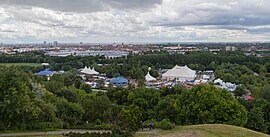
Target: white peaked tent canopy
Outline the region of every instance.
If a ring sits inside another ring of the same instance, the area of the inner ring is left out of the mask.
[[[81,72],[82,73],[90,75],[97,75],[100,73],[96,71],[95,71],[94,67],[92,70],[90,67],[88,69],[85,65],[85,68],[82,69]]]
[[[93,74],[98,75],[100,73],[98,72],[97,72],[94,68],[93,66],[92,73]]]
[[[224,82],[219,78],[215,80],[214,79],[214,84],[221,84],[221,86]]]
[[[147,82],[152,81],[156,81],[156,77],[155,79],[154,77],[150,75],[149,70],[147,74],[145,77],[145,79]]]
[[[196,71],[195,71],[191,69],[187,66],[186,65],[184,66],[180,66],[176,65],[176,66],[171,69],[170,69],[162,75],[162,78],[165,79],[169,80],[178,79],[182,81],[190,80],[194,80],[196,76]]]

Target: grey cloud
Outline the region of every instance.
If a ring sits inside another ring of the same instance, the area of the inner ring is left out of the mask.
[[[100,0],[1,0],[0,3],[1,4],[11,5],[20,6],[38,7],[60,11],[73,12],[71,11],[80,12],[88,12],[100,10],[104,9],[103,5],[98,1]]]
[[[130,8],[131,9],[141,9],[150,8],[156,5],[157,4],[161,4],[162,2],[162,0],[104,0],[105,3],[107,3],[113,7],[128,9]]]
[[[100,41],[107,40],[133,40],[137,41],[144,40],[190,40],[201,40],[214,38],[223,39],[234,39],[236,34],[241,38],[251,39],[254,36],[267,36],[270,31],[270,20],[269,16],[270,10],[270,0],[204,0],[0,0],[0,15],[8,15],[7,17],[0,19],[6,26],[14,26],[9,30],[15,30],[19,31],[9,36],[24,36],[26,32],[33,35],[33,40],[35,37],[42,38],[56,38],[60,39],[71,38],[79,38],[90,39],[95,38]],[[2,32],[2,37],[9,33]],[[42,7],[40,8],[32,8],[34,7]]]
[[[9,5],[22,6],[39,7],[53,10],[57,11],[70,12],[90,12],[107,10],[112,8],[127,9],[143,9],[153,7],[157,4],[161,4],[162,0],[0,0],[0,5],[2,4]]]

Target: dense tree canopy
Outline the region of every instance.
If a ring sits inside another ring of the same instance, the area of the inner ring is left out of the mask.
[[[225,90],[217,89],[210,85],[203,85],[201,86],[196,86],[190,91],[185,92],[180,95],[177,99],[175,105],[178,114],[176,122],[183,125],[190,124],[196,124],[217,123],[230,124],[234,125],[243,126],[247,123],[247,113],[244,107],[240,104],[232,96],[229,92]]]
[[[1,62],[26,62],[37,63],[46,62],[50,63],[50,69],[55,70],[66,70],[67,72],[63,74],[57,74],[51,77],[49,82],[45,77],[39,77],[32,74],[45,68],[41,67],[6,67],[0,66],[0,130],[63,128],[77,127],[89,128],[108,129],[112,128],[119,133],[124,134],[124,132],[130,133],[137,130],[142,126],[142,122],[161,122],[169,124],[173,123],[183,125],[193,124],[214,123],[222,123],[243,126],[259,131],[269,133],[270,124],[270,93],[269,89],[270,77],[270,57],[262,57],[246,56],[240,52],[220,52],[216,54],[205,52],[191,52],[184,55],[176,54],[169,54],[166,52],[149,52],[142,55],[135,55],[131,54],[126,58],[121,57],[112,59],[105,58],[104,56],[88,57],[71,56],[65,57],[50,57],[38,52],[32,52],[20,54],[10,55],[0,54]],[[96,70],[110,77],[121,75],[128,78],[133,78],[144,84],[144,76],[148,71],[148,67],[152,67],[150,74],[155,77],[159,77],[158,69],[163,68],[170,68],[177,64],[180,65],[187,65],[193,69],[200,70],[215,70],[216,78],[220,78],[225,81],[229,81],[241,85],[235,92],[235,99],[228,91],[219,89],[209,85],[196,86],[189,90],[182,87],[166,87],[159,89],[148,89],[144,88],[142,83],[140,88],[135,88],[131,86],[127,88],[109,88],[107,93],[93,91],[89,85],[84,84],[81,78],[76,75],[76,70],[85,66],[95,67]],[[252,93],[254,101],[244,101],[241,96],[248,92]]]

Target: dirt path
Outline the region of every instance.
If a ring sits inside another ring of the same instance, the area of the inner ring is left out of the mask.
[[[86,133],[87,132],[92,133],[97,132],[97,133],[112,132],[109,130],[92,130],[76,129],[62,129],[64,130],[55,131],[39,132],[26,132],[10,133],[0,133],[0,137],[11,136],[35,136],[50,135],[57,135],[66,134],[70,132],[82,133]]]

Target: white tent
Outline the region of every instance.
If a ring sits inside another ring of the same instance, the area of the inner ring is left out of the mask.
[[[96,71],[95,71],[94,67],[92,70],[90,67],[88,69],[85,65],[85,68],[82,69],[81,72],[82,73],[90,75],[97,75],[100,73]]]
[[[184,66],[180,66],[176,65],[176,66],[171,69],[170,69],[162,75],[162,78],[166,80],[171,80],[175,79],[181,81],[187,81],[194,80],[196,76],[196,71],[195,71],[191,69],[187,66],[186,65]]]
[[[98,72],[97,72],[94,68],[93,66],[92,73],[94,75],[98,75],[100,73]]]
[[[154,77],[150,75],[149,70],[147,74],[145,77],[145,79],[147,82],[152,81],[156,81],[156,77],[155,79]]]
[[[214,84],[218,84],[223,85],[225,83],[219,78],[215,80],[214,79]]]

